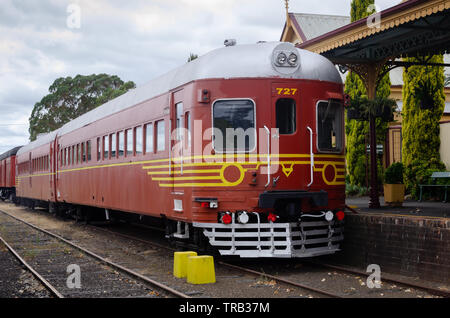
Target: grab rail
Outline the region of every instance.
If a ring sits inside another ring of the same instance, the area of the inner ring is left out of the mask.
[[[310,134],[310,180],[311,180],[307,187],[309,187],[313,184],[314,178],[314,162],[313,143],[313,130],[308,125],[307,129],[309,130]]]
[[[265,131],[266,129],[267,135],[267,162],[268,166],[267,175],[267,184],[264,186],[267,187],[270,185],[271,177],[270,168],[271,164],[270,159],[270,131],[268,127],[266,126],[264,126]]]

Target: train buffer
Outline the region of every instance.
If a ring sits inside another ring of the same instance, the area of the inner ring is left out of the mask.
[[[423,188],[427,187],[434,188],[444,188],[444,201],[442,202],[447,202],[447,190],[449,186],[450,188],[450,184],[439,184],[433,183],[435,184],[419,184],[420,189],[419,202],[423,201],[422,200]],[[435,182],[440,179],[450,179],[450,172],[433,172],[431,176],[431,179]]]

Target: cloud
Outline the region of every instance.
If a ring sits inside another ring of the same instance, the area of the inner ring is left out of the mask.
[[[285,21],[284,0],[129,0],[30,0],[26,1],[2,0],[0,4],[0,108],[0,152],[8,145],[27,143],[28,136],[28,119],[35,103],[48,93],[48,88],[56,78],[82,74],[105,73],[117,75],[125,81],[132,80],[139,85],[185,63],[190,52],[201,55],[222,45],[225,38],[236,38],[238,43],[255,43],[260,40],[278,41]],[[292,1],[290,11],[297,12],[349,15],[350,0]],[[69,28],[67,22],[70,14],[67,10],[70,4],[77,4],[81,10],[80,28]],[[377,0],[383,9],[399,1]],[[1,126],[16,123],[23,125]]]

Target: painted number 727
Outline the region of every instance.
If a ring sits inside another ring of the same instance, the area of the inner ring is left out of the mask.
[[[299,89],[293,88],[276,88],[276,90],[279,96],[280,95],[295,95],[298,90]]]

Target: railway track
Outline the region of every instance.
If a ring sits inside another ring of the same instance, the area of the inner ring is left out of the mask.
[[[394,278],[389,275],[383,274],[382,277],[382,281],[388,282],[405,286],[423,290],[435,295],[447,298],[450,298],[450,291],[443,290],[434,288],[426,285],[397,279]],[[330,264],[321,262],[311,262],[312,264],[322,266],[330,269],[337,270],[348,273],[353,274],[364,276],[368,276],[371,274],[366,272],[334,264]]]
[[[332,288],[332,286],[324,286],[313,281],[304,280],[300,277],[289,276],[289,271],[282,273],[284,275],[278,275],[278,267],[271,269],[264,265],[259,266],[259,261],[253,266],[242,265],[242,262],[233,264],[223,261],[218,261],[218,265],[229,269],[229,272],[242,272],[254,277],[258,280],[262,278],[267,282],[271,280],[279,283],[278,287],[283,286],[295,286],[294,290],[303,291],[299,294],[309,294],[315,297],[329,297],[336,298],[360,296],[358,292],[351,293],[349,294],[340,290]],[[150,248],[156,250],[177,251],[172,247],[164,241],[157,243],[155,238],[148,239],[148,233],[143,229],[139,230],[134,226],[127,226],[121,225],[115,228],[106,228],[99,226],[91,225],[83,226],[94,236],[104,237],[103,240],[108,237],[117,237],[112,240],[118,241],[122,238],[126,238],[130,242],[138,242],[145,246],[152,247]],[[426,292],[445,297],[448,296],[440,290],[433,290],[426,287]],[[185,290],[186,287],[178,286],[177,290],[184,290],[186,294],[192,296],[197,294]],[[314,264],[315,267],[311,266],[311,270],[318,272],[317,269],[321,267],[325,267],[325,264]],[[203,294],[214,298],[216,294],[203,290]],[[364,276],[362,272],[352,272],[352,277]],[[345,271],[345,268],[332,268],[340,272],[350,273],[350,271]],[[400,286],[404,285],[400,281],[390,280]],[[240,276],[232,273],[226,277]],[[326,275],[326,271],[320,270],[322,275]],[[292,264],[303,264],[307,262],[290,263]],[[62,234],[67,237],[71,237],[71,234]],[[309,269],[305,269],[305,271],[309,276]],[[103,234],[95,234],[95,232],[103,232]],[[120,257],[118,261],[123,263]],[[158,276],[158,279],[165,279]],[[418,285],[413,287],[420,288]],[[132,246],[134,244],[126,243]],[[370,293],[367,297],[371,297]]]
[[[330,292],[309,286],[296,282],[272,275],[250,269],[245,267],[227,263],[219,260],[218,264],[236,270],[260,277],[262,277],[273,280],[277,282],[293,286],[323,296],[333,298],[341,298],[341,296]],[[154,242],[130,235],[112,231],[104,228],[93,226],[94,229],[98,230],[122,237],[140,242],[145,244],[149,244],[156,247],[172,251],[176,251],[176,249],[162,244],[154,243]]]
[[[2,241],[21,263],[57,297],[61,298],[67,297],[169,297],[190,298],[189,296],[161,283],[144,276],[116,263],[110,261],[58,235],[36,226],[12,215],[4,211],[0,210]],[[82,285],[76,287],[76,277],[69,283],[69,265],[79,266]]]
[[[297,287],[314,293],[322,296],[334,298],[343,298],[343,296],[332,292],[304,284],[288,279],[274,275],[269,274],[262,271],[258,271],[247,267],[220,261],[217,264],[230,268],[257,276],[263,277],[274,280],[281,283]],[[384,274],[383,281],[423,290],[431,294],[444,297],[450,297],[449,293],[443,290],[432,288],[428,286],[397,280],[391,277],[387,278]],[[104,227],[91,226],[93,229],[139,242],[146,244],[149,244],[156,247],[172,251],[176,251],[176,249],[169,246],[157,243],[131,235],[118,232],[103,228]],[[320,266],[346,273],[363,276],[369,276],[370,274],[360,271],[350,269],[345,267],[315,262],[306,262],[316,266],[320,264]]]
[[[12,248],[0,235],[0,240],[14,257],[40,282],[54,297],[59,298],[64,298],[64,296],[51,284],[41,275],[20,256],[14,248]]]
[[[341,295],[304,284],[256,270],[242,266],[221,261],[218,261],[220,265],[244,272],[274,280],[278,282],[304,289],[325,297],[338,298],[343,298]],[[421,284],[397,279],[388,275],[384,274],[382,278],[382,281],[413,288],[425,291],[433,295],[449,298],[450,296],[450,292]],[[125,234],[100,227],[92,226],[95,229],[115,235],[157,247],[173,251],[177,250],[166,245],[160,244],[144,239],[131,235]],[[309,261],[304,262],[317,266],[321,266],[325,268],[341,271],[340,272],[354,275],[367,276],[371,274],[365,272],[341,266],[321,262]]]

